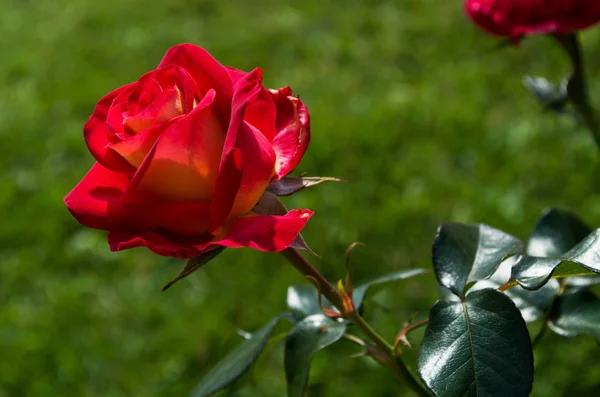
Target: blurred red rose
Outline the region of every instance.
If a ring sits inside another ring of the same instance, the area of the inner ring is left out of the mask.
[[[262,70],[256,69],[248,73],[223,66],[201,47],[183,43],[168,50],[156,70],[146,73],[137,81],[117,89],[101,99],[84,129],[86,143],[96,162],[84,178],[65,198],[66,205],[75,218],[85,226],[109,231],[108,238],[111,250],[116,251],[144,245],[160,255],[189,258],[218,246],[254,248],[265,251],[281,251],[289,246],[313,214],[308,210],[294,210],[280,216],[264,216],[251,212],[271,182],[281,179],[297,165],[306,149],[310,138],[308,110],[288,87],[269,91],[262,86]]]
[[[523,35],[539,33],[568,33],[584,29],[594,24],[600,20],[600,1],[596,0],[467,0],[465,6],[467,13],[475,23],[485,30],[493,34],[515,38]]]

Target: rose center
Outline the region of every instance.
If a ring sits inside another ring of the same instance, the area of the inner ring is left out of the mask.
[[[163,123],[178,116],[184,114],[184,110],[181,91],[176,85],[174,87],[157,93],[154,99],[150,104],[135,115],[129,115],[129,112],[123,112],[123,124],[126,130],[132,134],[136,134],[154,125]]]

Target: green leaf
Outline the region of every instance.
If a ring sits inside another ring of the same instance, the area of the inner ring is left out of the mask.
[[[506,257],[519,253],[523,250],[523,244],[519,239],[503,232],[482,224],[467,225],[453,222],[441,224],[438,230],[433,246],[433,260],[434,268],[439,284],[449,289],[457,296],[462,296],[467,283],[485,279],[491,276]]]
[[[419,354],[419,374],[437,397],[476,396],[528,396],[531,390],[533,379],[533,357],[531,343],[526,325],[514,303],[502,293],[492,289],[485,289],[470,293],[464,302],[455,302],[441,301],[435,304],[430,313],[429,321]]]
[[[513,267],[512,272],[511,280],[516,281],[525,288],[530,289],[537,289],[544,285],[551,278],[562,278],[580,276],[591,276],[595,273],[600,273],[600,228],[590,234],[582,241],[566,253],[558,257],[546,258],[535,257],[526,255],[520,257]]]
[[[428,273],[428,270],[418,268],[416,269],[410,269],[391,273],[360,284],[354,288],[352,296],[355,306],[360,312],[362,309],[362,304],[366,296],[367,292],[372,292],[387,285],[396,281],[407,279],[422,274]]]
[[[515,280],[523,287],[527,289],[534,290],[540,288],[550,279],[555,268],[563,262],[563,260],[559,258],[542,258],[527,256],[520,256],[517,260],[512,269],[511,280]],[[578,264],[568,263],[569,270],[572,270],[574,265],[578,267]]]
[[[565,259],[578,263],[592,271],[600,272],[600,229],[598,229],[590,234],[578,244],[565,254]]]
[[[317,288],[310,284],[305,284],[303,285],[297,285],[288,287],[287,296],[287,304],[289,308],[304,314],[306,316],[310,316],[314,314],[323,314],[319,304]],[[335,309],[327,299],[322,295],[322,301],[323,305],[329,308]]]
[[[284,360],[287,384],[287,393],[288,397],[301,397],[303,394],[308,382],[310,366],[313,355],[319,350],[339,340],[343,335],[346,329],[346,325],[340,322],[335,321],[322,314],[316,314],[308,317],[296,324],[286,338]]]
[[[538,257],[551,257],[563,255],[579,243],[593,231],[572,212],[556,209],[547,209],[537,223],[531,235],[527,244],[527,255]]]
[[[555,279],[577,277],[584,284],[587,277],[594,276],[600,267],[598,231],[594,232],[581,220],[574,214],[568,211],[548,208],[537,223],[531,235],[527,245],[527,255],[520,257],[513,268],[511,279],[516,281],[525,288],[534,290],[540,288],[552,278]]]
[[[564,261],[556,267],[552,273],[551,277],[552,279],[579,278],[592,278],[598,275],[593,271],[587,269],[574,262],[568,261]]]
[[[530,290],[536,290],[544,285],[551,279],[561,279],[575,277],[579,278],[586,277],[593,277],[598,275],[596,273],[583,267],[579,264],[574,262],[557,259],[547,258],[523,257],[518,260],[513,268],[513,274],[511,279],[515,280],[523,287]]]
[[[523,81],[528,90],[535,96],[545,109],[552,110],[562,113],[567,113],[566,108],[568,101],[568,95],[566,91],[566,84],[564,81],[560,87],[556,87],[546,79],[542,77],[538,77],[526,76]]]
[[[241,377],[250,367],[256,360],[267,344],[270,335],[277,322],[283,318],[294,320],[292,313],[283,313],[273,318],[263,327],[254,333],[223,358],[220,362],[207,373],[202,380],[191,393],[191,397],[202,397],[209,396],[225,388]]]
[[[520,311],[523,318],[526,322],[532,322],[541,319],[549,309],[553,298],[558,294],[559,288],[559,284],[557,280],[553,280],[537,290],[528,290],[518,285],[506,291],[505,293],[515,304]]]
[[[558,294],[559,288],[559,281],[553,280],[537,290],[529,290],[525,289],[518,284],[508,289],[504,292],[515,304],[521,313],[522,317],[527,323],[535,321],[543,317],[550,308],[551,303],[554,297]],[[480,281],[476,285],[470,292],[487,288],[497,289],[506,284],[510,277],[512,265],[515,261],[514,256],[503,262],[495,273],[487,280]]]
[[[162,291],[164,292],[173,285],[173,284],[186,277],[206,264],[220,254],[226,247],[218,247],[205,252],[204,252],[198,256],[189,259],[183,268],[177,276],[163,287]]]
[[[361,283],[354,288],[352,295],[355,306],[360,312],[362,309],[362,305],[367,293],[373,293],[391,283],[427,273],[429,270],[417,268],[418,269],[411,269],[395,272]],[[290,309],[300,312],[307,316],[315,314],[321,314],[322,311],[319,305],[317,288],[310,284],[290,286],[287,292],[287,304]],[[325,307],[335,310],[337,310],[323,295],[322,302]]]
[[[558,297],[553,307],[548,325],[553,331],[562,336],[571,337],[582,334],[592,335],[600,344],[600,301],[593,293],[588,290],[578,290]]]

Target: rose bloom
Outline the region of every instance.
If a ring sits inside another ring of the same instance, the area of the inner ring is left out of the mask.
[[[584,29],[594,24],[600,20],[600,1],[596,0],[467,0],[465,4],[466,12],[475,23],[485,30],[493,34],[515,38],[523,35],[539,33],[568,33]]]
[[[159,255],[189,258],[216,247],[248,247],[265,251],[281,251],[292,243],[313,213],[308,210],[293,210],[284,215],[259,215],[252,211],[270,183],[284,177],[298,164],[309,143],[309,115],[305,106],[289,89],[267,90],[262,86],[262,70],[256,69],[248,73],[222,65],[203,49],[189,43],[170,48],[156,69],[141,76],[139,80],[117,89],[102,98],[84,128],[85,141],[96,162],[82,180],[65,198],[66,207],[82,225],[108,231],[110,249],[116,251],[144,245]]]

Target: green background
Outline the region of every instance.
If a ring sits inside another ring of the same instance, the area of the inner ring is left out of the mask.
[[[297,172],[346,178],[350,183],[322,185],[284,200],[289,208],[307,207],[317,212],[303,234],[318,257],[313,262],[330,279],[342,278],[344,248],[357,239],[367,244],[352,257],[356,280],[415,266],[430,268],[431,243],[441,221],[484,222],[525,239],[542,210],[549,205],[574,210],[594,228],[600,224],[600,187],[598,153],[591,138],[568,119],[545,114],[521,85],[523,74],[544,75],[557,81],[569,70],[567,61],[549,39],[535,36],[518,47],[497,50],[498,41],[477,30],[463,14],[461,1],[419,0],[376,1],[269,1],[175,0],[155,2],[136,0],[2,0],[0,18],[0,206],[2,213],[0,239],[0,396],[186,396],[206,371],[241,340],[236,329],[255,330],[285,308],[286,286],[304,281],[280,255],[229,249],[205,268],[162,294],[159,289],[177,273],[182,262],[153,255],[143,249],[111,254],[104,232],[81,228],[65,209],[62,199],[94,162],[83,142],[82,128],[99,97],[153,69],[169,46],[188,41],[205,47],[222,63],[246,70],[261,66],[266,87],[292,86],[309,108],[312,119],[312,142]],[[594,341],[585,337],[567,340],[551,335],[537,352],[534,396],[593,395],[600,382],[599,349]],[[367,358],[348,358],[359,350],[344,340],[317,355],[311,374],[310,396],[376,396],[409,395],[407,390]],[[390,340],[415,311],[426,312],[439,296],[432,274],[404,282],[377,296],[366,317]],[[224,396],[282,396],[285,389],[281,349],[275,348],[264,354],[251,372]],[[600,28],[583,33],[593,97],[600,98]],[[413,365],[417,348],[406,353]]]

